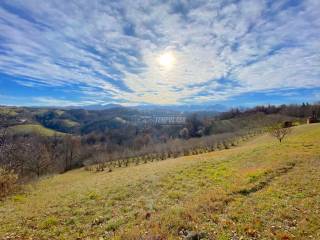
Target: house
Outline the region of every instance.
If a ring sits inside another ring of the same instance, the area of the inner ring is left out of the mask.
[[[315,111],[313,111],[312,114],[312,116],[307,118],[307,124],[316,123],[318,122],[317,116]]]

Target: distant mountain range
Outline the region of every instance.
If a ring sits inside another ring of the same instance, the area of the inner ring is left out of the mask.
[[[38,106],[28,107],[31,108],[56,109],[61,109],[70,110],[74,109],[93,110],[98,110],[121,109],[128,109],[144,111],[170,111],[182,113],[201,112],[208,112],[212,113],[216,112],[216,113],[228,111],[230,108],[224,105],[220,104],[201,104],[179,105],[155,105],[151,104],[132,106],[124,106],[120,104],[92,104],[94,105],[72,106],[68,106],[64,107],[58,106]],[[1,107],[7,107],[5,106],[0,106]]]
[[[104,105],[97,104],[93,105],[77,106],[73,107],[75,106],[68,107],[66,108],[73,109],[77,109],[94,110],[107,110],[117,108],[124,108],[124,106],[117,104],[108,104]]]
[[[206,105],[199,105],[201,104],[195,105],[154,105],[150,104],[146,105],[140,105],[127,107],[119,104],[107,104],[105,105],[97,105],[77,106],[78,107],[71,106],[66,108],[71,109],[75,109],[96,110],[106,110],[116,108],[127,108],[140,110],[145,111],[168,111],[183,112],[187,113],[194,112],[223,112],[228,110],[228,107],[225,106],[220,104]]]

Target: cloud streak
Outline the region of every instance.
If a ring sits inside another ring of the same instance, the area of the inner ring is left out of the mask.
[[[320,5],[318,0],[305,0],[294,4],[290,1],[247,0],[243,1],[115,1],[72,1],[50,0],[46,1],[28,0],[5,0],[0,2],[0,72],[17,78],[16,83],[32,88],[39,86],[64,87],[80,94],[83,102],[116,102],[130,104],[151,103],[164,104],[195,103],[219,101],[241,94],[260,91],[299,88],[312,88],[320,85]],[[174,53],[176,59],[174,67],[168,70],[162,68],[156,59],[167,50]],[[67,99],[61,99],[65,103],[69,103]],[[52,98],[40,98],[44,100]]]

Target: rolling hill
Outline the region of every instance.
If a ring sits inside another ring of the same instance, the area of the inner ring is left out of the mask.
[[[0,203],[0,236],[4,239],[212,239],[320,239],[320,137],[320,123],[295,127],[291,135],[281,144],[275,139],[267,135],[260,136],[235,148],[193,156],[183,157],[123,168],[118,168],[111,172],[94,173],[79,169],[60,175],[47,177],[36,183],[27,185],[18,193]]]
[[[50,137],[55,135],[59,135],[61,136],[66,134],[64,133],[50,129],[38,124],[24,124],[22,125],[18,125],[10,127],[9,126],[9,131],[15,134],[20,134],[24,135],[29,134],[37,134]]]

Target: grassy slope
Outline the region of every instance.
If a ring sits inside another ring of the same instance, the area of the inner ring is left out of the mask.
[[[63,120],[64,126],[68,127],[72,127],[79,126],[79,123],[71,120],[65,119],[67,120]]]
[[[185,157],[126,168],[118,169],[110,173],[97,173],[87,172],[81,169],[64,174],[48,178],[27,187],[25,194],[13,196],[0,204],[0,236],[8,234],[14,239],[26,239],[31,236],[35,239],[98,239],[137,239],[142,235],[147,239],[179,239],[179,234],[183,229],[206,233],[208,239],[291,239],[320,239],[320,221],[318,217],[320,212],[320,124],[297,126],[290,137],[281,144],[268,136],[262,136],[237,148],[195,156]]]
[[[36,133],[45,136],[53,136],[56,134],[61,135],[65,134],[48,128],[43,127],[42,125],[36,124],[25,124],[23,125],[17,125],[9,128],[15,133],[20,134],[27,134]]]
[[[13,109],[9,108],[0,107],[0,115],[4,115],[3,116],[7,115],[11,117],[13,117],[19,114]]]

